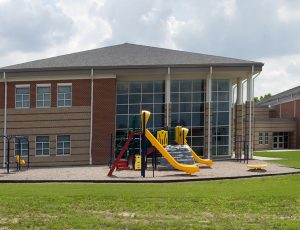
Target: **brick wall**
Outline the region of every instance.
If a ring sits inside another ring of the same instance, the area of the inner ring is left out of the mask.
[[[116,79],[98,79],[94,81],[94,95],[93,118],[93,129],[92,154],[93,164],[104,164],[108,163],[110,154],[110,135],[115,133],[115,120],[116,86]]]
[[[57,103],[57,84],[60,83],[72,83],[72,105],[75,106],[90,106],[90,80],[65,80],[61,81],[42,81],[20,82],[8,82],[8,108],[15,108],[15,86],[17,85],[28,84],[30,85],[30,108],[35,108],[36,106],[36,85],[39,84],[51,84],[51,107],[56,107]],[[1,106],[1,101],[0,104]]]
[[[4,83],[0,82],[0,109],[4,109],[5,99],[5,95],[3,94],[5,94],[4,90],[5,92],[5,88]]]

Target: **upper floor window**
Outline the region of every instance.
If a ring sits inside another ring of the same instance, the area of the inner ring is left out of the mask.
[[[42,85],[37,85],[36,103],[36,107],[39,108],[47,108],[51,107],[51,88],[49,84],[44,85],[44,84]]]
[[[15,104],[15,108],[29,108],[30,106],[30,86],[28,85],[16,85],[16,91]]]
[[[72,106],[72,84],[68,83],[60,83],[62,84],[58,84],[57,95],[57,106],[60,107],[68,107]]]

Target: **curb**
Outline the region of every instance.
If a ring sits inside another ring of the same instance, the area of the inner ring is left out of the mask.
[[[160,180],[145,180],[147,181],[139,180],[0,180],[0,184],[6,184],[10,183],[12,184],[21,183],[25,184],[36,183],[75,183],[108,184],[140,184],[155,183],[159,184],[164,183],[173,183],[192,182],[209,181],[230,180],[242,179],[255,178],[269,177],[276,176],[280,176],[293,175],[300,174],[300,170],[296,172],[281,173],[275,174],[269,174],[251,175],[247,176],[227,177],[203,178],[187,179],[180,179],[174,180],[176,179]]]

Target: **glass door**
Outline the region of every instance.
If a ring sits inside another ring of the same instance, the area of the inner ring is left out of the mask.
[[[273,135],[273,149],[284,149],[288,148],[288,132],[274,132]]]

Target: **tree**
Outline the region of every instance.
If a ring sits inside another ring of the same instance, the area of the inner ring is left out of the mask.
[[[264,94],[266,95],[258,97],[254,97],[254,102],[257,103],[266,99],[270,98],[272,96],[271,93],[267,93],[269,94]]]

